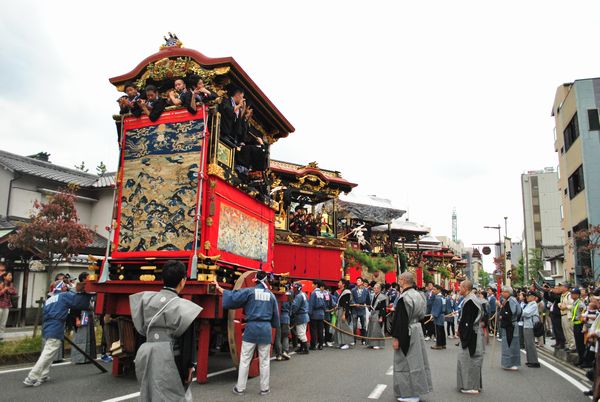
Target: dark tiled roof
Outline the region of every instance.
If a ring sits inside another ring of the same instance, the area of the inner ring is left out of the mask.
[[[14,154],[0,150],[0,165],[10,170],[67,184],[72,183],[82,187],[108,187],[114,184],[114,173],[108,173],[100,177],[96,175],[83,172],[73,169],[62,167],[51,163],[28,157]]]
[[[107,245],[107,238],[104,237],[95,232],[92,232],[92,243],[87,246],[88,249],[105,249]]]
[[[96,176],[96,180],[93,185],[93,187],[101,188],[108,187],[114,187],[116,183],[115,180],[116,172],[108,172],[101,176]]]
[[[0,217],[0,230],[3,229],[11,229],[16,228],[17,225],[13,222],[9,220],[8,220],[4,217]]]
[[[564,249],[563,246],[543,246],[542,249],[542,256],[544,260],[552,260],[561,257],[563,257],[564,253]]]

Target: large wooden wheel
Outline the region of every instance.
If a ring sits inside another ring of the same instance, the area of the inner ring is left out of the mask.
[[[227,330],[229,347],[232,360],[235,366],[239,368],[243,331],[246,325],[244,312],[242,308],[233,310],[228,310],[228,325]],[[254,280],[256,275],[256,271],[247,271],[242,274],[235,283],[233,290],[252,287],[256,286]],[[257,350],[255,350],[249,369],[249,377],[255,377],[259,375],[259,362]]]

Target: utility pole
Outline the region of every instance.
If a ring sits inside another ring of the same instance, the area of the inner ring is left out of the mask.
[[[497,280],[497,285],[496,283],[497,288],[496,290],[498,301],[500,298],[500,288],[501,290],[503,276],[499,268],[495,270],[494,276],[495,276]],[[502,252],[501,231],[501,227],[499,223],[497,226],[484,226],[484,228],[498,230],[498,237],[499,251],[498,258],[503,254]]]

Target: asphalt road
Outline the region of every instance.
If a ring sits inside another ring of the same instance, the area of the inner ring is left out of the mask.
[[[231,390],[236,380],[236,373],[232,368],[228,355],[224,353],[211,359],[209,367],[210,376],[208,384],[192,384],[192,391],[195,401],[328,401],[361,401],[370,400],[393,401],[393,379],[391,375],[392,351],[390,347],[377,351],[359,346],[352,350],[343,351],[334,349],[312,352],[307,356],[294,355],[289,362],[271,362],[271,394],[263,397],[258,395],[259,389],[258,379],[249,379],[247,393],[244,397],[233,395]],[[449,340],[448,349],[439,351],[428,349],[433,377],[434,392],[423,397],[422,401],[465,401],[469,400],[486,401],[590,401],[581,392],[584,386],[571,378],[571,382],[560,375],[566,375],[560,366],[545,366],[539,369],[522,368],[517,372],[507,372],[499,368],[500,344],[487,348],[483,371],[484,391],[480,396],[463,395],[456,391],[456,348],[453,340]],[[10,371],[6,368],[0,369],[0,401],[33,401],[37,402],[74,401],[136,400],[137,384],[133,376],[114,378],[107,374],[102,374],[92,365],[76,365],[65,364],[51,368],[51,381],[37,388],[27,388],[21,383],[28,370]]]

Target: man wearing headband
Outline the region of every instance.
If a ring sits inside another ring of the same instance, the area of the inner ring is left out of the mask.
[[[223,294],[222,309],[229,309],[244,308],[246,318],[246,324],[243,335],[238,372],[238,380],[236,385],[233,389],[234,394],[241,395],[245,393],[250,363],[253,357],[255,348],[258,348],[260,373],[260,395],[266,395],[270,393],[269,381],[270,377],[270,350],[272,342],[272,329],[280,326],[278,305],[275,297],[269,289],[267,273],[259,270],[256,275],[256,286],[252,288],[245,288],[231,291],[223,289],[217,281],[213,282],[217,290]]]

